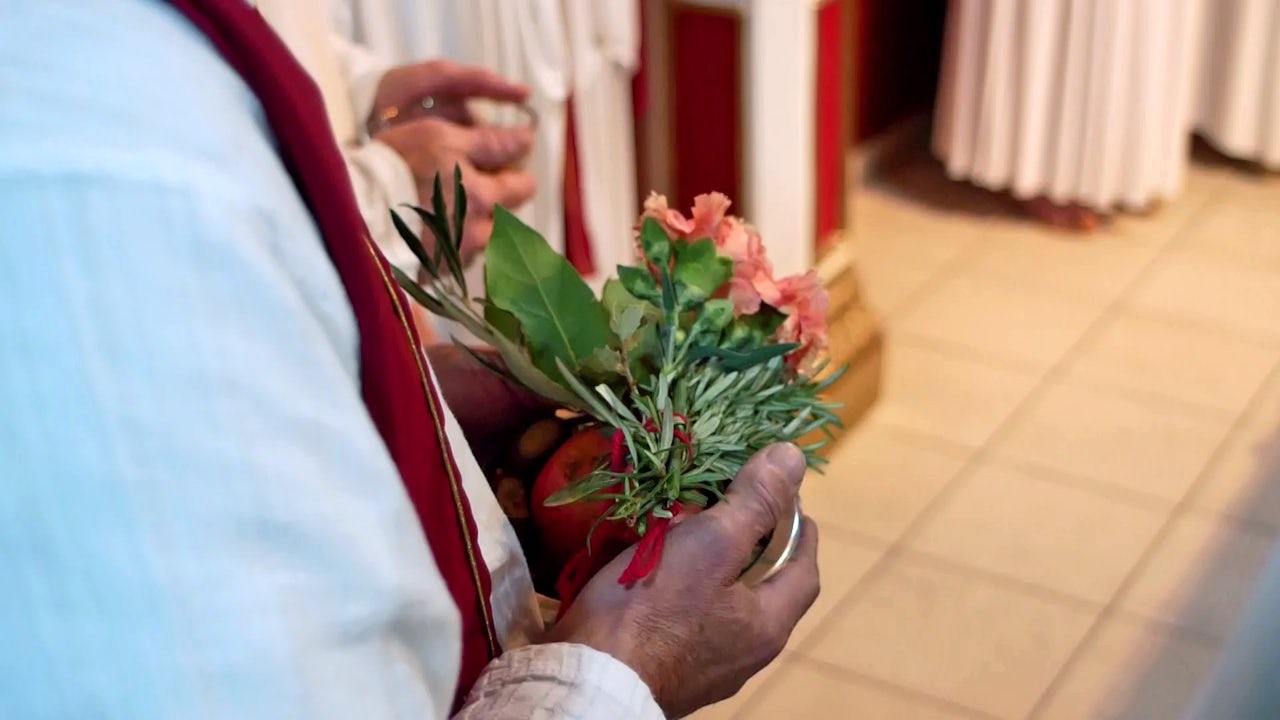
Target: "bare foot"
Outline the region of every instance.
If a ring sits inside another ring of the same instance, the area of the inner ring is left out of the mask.
[[[1037,220],[1057,229],[1085,233],[1094,231],[1104,223],[1105,216],[1091,209],[1077,205],[1059,205],[1042,196],[1021,203],[1028,215]]]

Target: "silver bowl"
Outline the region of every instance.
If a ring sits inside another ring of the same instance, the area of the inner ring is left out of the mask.
[[[789,516],[785,516],[773,533],[760,555],[740,576],[740,581],[749,586],[760,584],[777,574],[793,556],[798,545],[803,526],[803,515],[798,497]]]

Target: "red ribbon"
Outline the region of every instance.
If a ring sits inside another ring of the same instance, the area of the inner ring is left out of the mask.
[[[665,537],[675,516],[681,512],[681,506],[678,502],[669,507],[670,517],[662,517],[651,514],[648,529],[638,544],[632,559],[619,578],[618,583],[629,588],[637,582],[646,578],[656,569],[662,553],[665,542]]]
[[[619,578],[619,584],[629,587],[646,578],[657,568],[665,542],[665,537],[673,520],[682,510],[681,504],[677,502],[668,507],[670,517],[662,517],[650,514],[647,532],[636,545],[634,556]],[[561,602],[557,617],[558,622],[595,572],[597,564],[602,558],[594,558],[590,547],[584,547],[568,561],[558,577],[555,588]],[[609,461],[609,471],[616,473],[630,472],[631,468],[626,462],[628,448],[625,436],[621,429],[615,429],[611,441]],[[674,429],[673,436],[687,447],[689,454],[693,454],[692,435],[681,429]],[[646,419],[644,429],[655,434],[659,428],[652,419]],[[687,418],[677,413],[673,418],[687,427]],[[606,542],[602,542],[599,551],[603,552]],[[605,528],[597,528],[598,533]]]

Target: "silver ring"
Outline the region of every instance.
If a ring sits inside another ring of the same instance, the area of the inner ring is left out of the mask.
[[[745,570],[740,577],[740,581],[746,585],[753,586],[764,582],[778,573],[793,556],[798,546],[803,527],[803,514],[798,497],[790,514],[783,519],[773,533],[761,554],[752,565]]]

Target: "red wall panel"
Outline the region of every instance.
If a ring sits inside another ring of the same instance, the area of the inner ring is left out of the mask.
[[[734,13],[671,3],[671,34],[672,161],[675,207],[688,208],[696,195],[711,191],[724,192],[734,200],[736,213],[747,214],[740,182],[743,173],[741,117],[742,107],[742,19]]]

